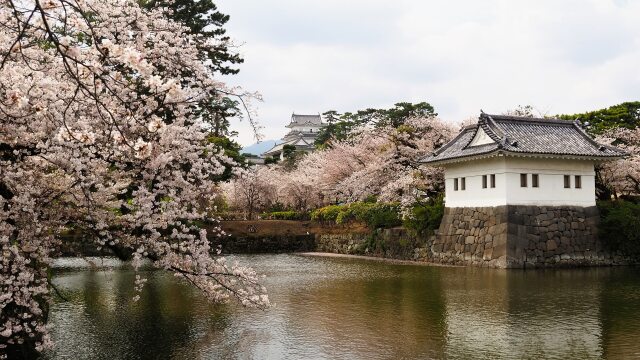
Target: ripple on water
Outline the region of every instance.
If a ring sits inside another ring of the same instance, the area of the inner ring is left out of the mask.
[[[58,258],[54,260],[51,266],[54,269],[87,269],[110,268],[122,267],[126,264],[117,258],[109,257],[84,257],[80,258],[72,257],[68,257],[64,258]]]
[[[178,279],[161,272],[147,272],[148,282],[139,303],[132,303],[134,271],[116,264],[91,271],[69,259],[54,277],[53,282],[70,298],[70,302],[56,301],[51,310],[52,333],[57,346],[48,358],[135,359],[158,358],[184,359],[203,358],[284,358],[305,359],[436,358],[469,359],[551,358],[564,359],[635,358],[640,355],[640,272],[633,268],[612,268],[544,271],[508,271],[466,268],[447,268],[403,265],[355,259],[306,257],[289,255],[261,255],[257,256],[233,256],[228,259],[251,265],[268,276],[264,279],[275,307],[266,311],[244,309],[236,305],[211,305],[198,293]]]

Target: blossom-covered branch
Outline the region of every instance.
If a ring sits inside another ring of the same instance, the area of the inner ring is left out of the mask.
[[[606,187],[609,193],[615,196],[622,195],[632,195],[636,196],[640,195],[640,128],[631,129],[623,128],[615,128],[605,132],[597,137],[597,141],[601,143],[610,144],[626,151],[630,155],[622,159],[612,162],[605,163],[597,167],[598,184]]]
[[[224,170],[223,163],[231,162],[218,148],[206,141],[207,128],[197,116],[197,105],[203,94],[233,92],[214,78],[205,64],[201,61],[186,28],[166,18],[162,9],[142,10],[134,0],[1,0],[0,8],[0,245],[2,253],[0,307],[0,353],[24,343],[32,343],[39,350],[50,345],[43,318],[48,297],[47,267],[58,243],[56,235],[74,226],[93,238],[97,245],[120,249],[131,255],[137,265],[144,257],[152,259],[154,264],[192,282],[214,302],[236,297],[244,304],[263,307],[269,304],[257,274],[249,268],[229,265],[210,248],[207,233],[195,225],[202,221],[211,222],[206,207],[198,205],[217,188],[213,178]],[[214,235],[223,233],[214,227]]]

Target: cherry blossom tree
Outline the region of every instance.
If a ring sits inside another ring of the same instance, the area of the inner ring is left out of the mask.
[[[355,172],[342,182],[342,188],[348,191],[347,201],[362,200],[371,195],[377,195],[381,201],[399,201],[407,205],[415,200],[418,190],[428,194],[436,193],[442,191],[443,175],[441,169],[419,165],[418,160],[425,156],[451,139],[457,132],[457,128],[434,117],[410,118],[402,125],[398,127],[388,126],[370,131],[364,131],[355,139],[358,145],[365,148],[360,151],[373,154],[374,159],[365,163],[363,168]]]
[[[636,196],[640,195],[640,128],[631,129],[623,128],[617,128],[606,131],[595,139],[601,143],[614,145],[619,148],[624,150],[630,155],[622,159],[612,162],[607,162],[602,164],[597,167],[597,183],[606,189],[605,194],[622,195],[631,195]]]
[[[325,149],[308,154],[300,160],[292,170],[279,165],[264,167],[256,171],[256,178],[266,186],[271,185],[277,201],[290,208],[298,210],[307,210],[334,202],[351,202],[363,200],[372,195],[377,196],[383,201],[398,201],[408,206],[414,202],[420,193],[430,195],[440,192],[443,186],[443,174],[440,168],[426,167],[419,164],[418,160],[445,143],[455,135],[457,128],[434,117],[419,117],[407,119],[402,125],[396,127],[389,125],[378,127],[367,126],[354,129],[353,134],[344,140],[331,142]]]
[[[108,247],[121,257],[132,257],[135,267],[146,257],[157,267],[170,271],[201,290],[211,301],[225,301],[234,297],[247,306],[268,307],[269,301],[255,271],[237,264],[229,264],[210,250],[206,232],[195,225],[197,221],[211,222],[206,207],[198,206],[200,200],[216,189],[214,178],[224,170],[223,163],[230,162],[216,146],[206,141],[207,129],[195,114],[202,94],[233,92],[212,77],[206,65],[199,61],[197,51],[187,29],[164,16],[162,9],[143,10],[132,0],[0,0],[0,246],[2,253],[0,268],[0,355],[10,355],[32,348],[38,351],[51,346],[45,322],[51,286],[46,272],[59,241],[57,235],[73,227],[92,237],[98,246]],[[145,279],[139,279],[136,288],[141,288]],[[214,227],[212,236],[222,231]]]
[[[265,177],[269,175],[264,171],[257,171],[254,169],[247,169],[245,170],[237,171],[232,181],[221,184],[221,190],[225,197],[229,206],[233,209],[243,211],[245,219],[254,219],[259,212],[264,210],[273,204],[276,200],[277,190],[271,181],[267,181]]]

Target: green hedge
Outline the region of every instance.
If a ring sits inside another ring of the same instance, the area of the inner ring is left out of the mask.
[[[359,202],[343,205],[331,205],[315,210],[311,212],[311,219],[317,221],[329,222],[337,224],[345,224],[354,221],[359,221],[365,223],[370,229],[383,228],[387,228],[401,225],[402,223],[399,213],[399,205],[396,203],[381,203]]]
[[[618,200],[620,201],[606,201],[598,202],[598,206],[600,211],[601,221],[599,228],[600,238],[607,247],[612,250],[621,252],[636,259],[640,259],[640,205],[632,202]]]
[[[330,205],[311,211],[311,220],[327,222],[336,222],[337,217],[341,210],[344,205]]]
[[[309,218],[308,214],[303,212],[289,211],[277,211],[273,212],[263,213],[261,215],[262,219],[279,220],[305,220]]]

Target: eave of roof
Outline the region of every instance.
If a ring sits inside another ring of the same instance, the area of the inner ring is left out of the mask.
[[[529,158],[550,159],[559,159],[576,160],[601,162],[618,159],[624,156],[607,157],[599,156],[589,156],[565,154],[541,153],[518,153],[500,149],[475,154],[470,156],[465,156],[443,159],[444,160],[422,161],[420,162],[433,166],[440,166],[454,163],[458,163],[502,156],[509,157]]]

